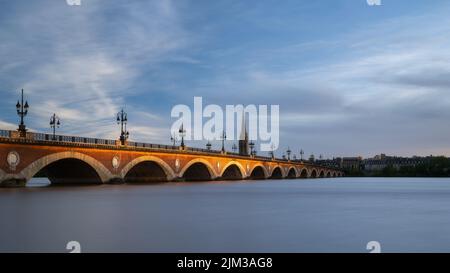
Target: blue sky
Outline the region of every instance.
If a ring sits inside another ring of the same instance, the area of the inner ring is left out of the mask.
[[[64,0],[0,0],[0,110],[0,127],[14,129],[18,119],[14,108],[20,89],[24,88],[31,107],[26,121],[30,129],[49,132],[48,119],[55,111],[64,123],[59,133],[97,137],[116,138],[118,133],[115,115],[123,106],[129,114],[129,126],[132,140],[161,143],[170,143],[171,108],[178,103],[192,105],[194,96],[203,96],[204,103],[225,104],[280,104],[281,145],[278,155],[289,146],[297,153],[302,148],[307,153],[322,154],[326,157],[361,155],[365,157],[380,153],[403,155],[450,154],[450,97],[450,21],[448,13],[450,1],[382,0],[382,6],[368,6],[365,0],[264,1],[128,1],[82,0],[82,6],[68,6]],[[204,146],[203,142],[190,142],[191,146]]]

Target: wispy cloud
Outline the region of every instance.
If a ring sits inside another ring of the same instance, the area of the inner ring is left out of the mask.
[[[177,50],[186,45],[187,37],[177,19],[177,12],[170,1],[152,1],[138,3],[87,1],[77,8],[56,4],[51,1],[37,1],[26,5],[19,5],[17,13],[4,17],[3,22],[7,27],[0,31],[1,40],[8,41],[2,46],[0,56],[7,61],[0,65],[0,70],[4,72],[3,88],[16,91],[23,87],[32,103],[29,114],[32,123],[38,128],[47,128],[50,113],[56,112],[64,122],[64,130],[75,134],[86,133],[100,137],[113,137],[111,125],[114,121],[115,113],[126,104],[127,97],[143,91],[130,89],[132,85],[144,72],[142,66],[148,67],[157,64],[166,58],[174,58],[167,54]],[[147,116],[140,111],[134,112],[134,107],[128,107],[129,114],[135,117],[135,124],[144,123],[138,118]],[[139,129],[133,137],[146,137],[150,134],[142,134]],[[16,33],[27,33],[22,36]],[[85,131],[81,128],[92,128]]]

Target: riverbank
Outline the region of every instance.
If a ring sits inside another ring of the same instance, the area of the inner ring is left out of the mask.
[[[433,157],[425,163],[416,165],[401,166],[395,165],[388,165],[381,168],[377,170],[366,170],[363,164],[360,169],[352,170],[346,170],[346,177],[431,177],[450,177],[450,159],[446,157]]]

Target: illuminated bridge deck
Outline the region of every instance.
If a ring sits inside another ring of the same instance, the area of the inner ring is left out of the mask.
[[[343,170],[297,161],[286,160],[260,156],[244,156],[234,153],[188,147],[182,148],[178,146],[133,142],[127,142],[125,146],[116,140],[112,140],[72,136],[52,135],[40,133],[28,133],[25,138],[19,136],[17,131],[0,130],[0,186],[24,186],[32,178],[36,176],[47,176],[52,184],[87,183],[97,184],[104,183],[136,183],[174,181],[200,181],[223,180],[264,179],[338,177],[344,175]]]

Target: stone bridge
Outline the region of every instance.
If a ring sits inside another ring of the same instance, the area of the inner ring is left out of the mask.
[[[307,163],[299,161],[293,161],[257,156],[242,156],[232,153],[223,153],[219,151],[164,145],[130,142],[122,146],[119,141],[67,136],[57,136],[55,140],[51,135],[36,133],[28,133],[25,138],[18,136],[16,131],[8,131],[0,130],[0,186],[24,186],[32,178],[37,176],[48,177],[52,184],[81,183],[90,183],[94,184],[109,183],[153,182],[174,181],[200,181],[223,180],[263,179],[340,177],[344,174],[341,170]]]

